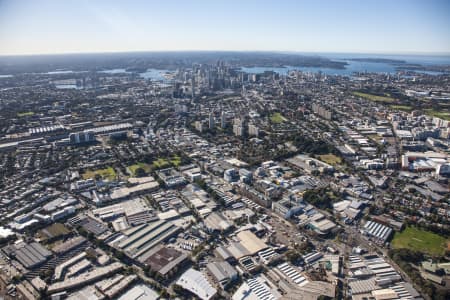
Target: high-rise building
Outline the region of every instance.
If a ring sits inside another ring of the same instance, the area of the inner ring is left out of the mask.
[[[331,111],[320,105],[315,103],[312,104],[312,109],[314,113],[325,119],[331,120],[332,119],[332,115]]]
[[[243,127],[244,123],[244,119],[243,119],[236,117],[235,119],[234,117],[233,124],[233,125],[237,125]]]
[[[95,141],[95,136],[93,131],[85,131],[81,132],[72,133],[69,135],[69,139],[71,144],[79,144],[91,142]]]
[[[191,84],[192,99],[195,99],[195,77],[192,77],[191,82],[192,86]]]
[[[225,128],[226,126],[226,116],[225,112],[222,111],[221,116],[221,128]]]
[[[243,127],[239,125],[233,125],[233,133],[237,136],[243,136],[244,132]]]
[[[203,132],[203,123],[200,121],[196,121],[195,124],[195,129],[200,132]]]
[[[253,124],[249,124],[248,127],[248,133],[250,136],[254,136],[258,137],[259,135],[259,130],[257,126]]]
[[[213,129],[215,125],[215,121],[214,114],[211,112],[209,115],[209,129]]]

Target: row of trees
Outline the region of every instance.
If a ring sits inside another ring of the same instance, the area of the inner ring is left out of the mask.
[[[326,210],[330,210],[332,209],[332,205],[335,199],[337,199],[337,198],[331,190],[326,188],[320,188],[322,189],[311,190],[307,190],[303,195],[303,199],[310,204],[311,204],[318,208]]]
[[[402,249],[393,249],[389,250],[389,256],[393,261],[397,263],[402,270],[408,274],[408,275],[415,284],[421,288],[422,292],[428,295],[431,299],[444,300],[450,298],[450,291],[438,289],[429,281],[423,278],[417,268],[412,265],[424,260],[424,256],[423,253],[404,248]]]

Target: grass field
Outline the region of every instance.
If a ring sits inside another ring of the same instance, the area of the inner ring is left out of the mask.
[[[35,113],[30,111],[28,112],[23,112],[17,113],[18,118],[19,117],[32,116],[35,115],[33,114]]]
[[[70,233],[70,230],[62,224],[60,223],[55,223],[51,225],[39,231],[38,230],[37,236],[42,239],[45,240],[50,239],[61,236],[66,235]]]
[[[181,158],[179,156],[175,156],[171,158],[170,161],[172,164],[173,165],[176,167],[178,167],[181,163]]]
[[[146,173],[148,173],[152,170],[151,165],[144,163],[140,162],[138,163],[127,167],[130,172],[133,176],[136,176],[136,171],[138,168],[142,168]]]
[[[392,241],[392,247],[396,249],[403,248],[407,248],[413,250],[418,251],[432,255],[443,255],[446,249],[447,245],[447,240],[443,237],[434,233],[416,228],[417,227],[408,227],[400,233],[396,232]]]
[[[413,107],[406,105],[390,105],[390,108],[393,109],[407,112],[411,112],[413,109]]]
[[[111,167],[108,167],[108,168],[96,170],[89,170],[85,171],[83,175],[82,174],[83,179],[94,178],[98,174],[102,179],[106,179],[111,181],[115,179],[116,178],[116,174],[115,170]]]
[[[274,113],[270,116],[270,121],[273,123],[278,124],[283,122],[287,120],[278,112]]]
[[[437,117],[445,120],[449,120],[450,122],[450,112],[442,110],[443,111],[439,111],[432,109],[426,109],[425,112],[427,115]]]
[[[154,163],[152,163],[155,168],[161,168],[168,167],[169,165],[169,161],[167,159],[163,158],[159,158],[156,160],[152,162]]]
[[[395,99],[391,97],[384,96],[380,96],[366,93],[358,92],[353,92],[353,95],[370,100],[370,101],[386,103],[391,103],[395,101]]]
[[[318,156],[320,160],[324,162],[333,166],[340,164],[342,162],[341,158],[333,154],[323,154],[325,155],[320,155]]]
[[[171,166],[171,165],[177,167],[181,164],[181,158],[178,156],[173,156],[173,157],[166,159],[168,158],[158,158],[157,160],[153,161],[153,167],[160,169],[161,168],[165,168]]]

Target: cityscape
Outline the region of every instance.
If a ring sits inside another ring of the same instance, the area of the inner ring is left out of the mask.
[[[329,51],[289,50],[205,48],[190,47],[120,51],[88,50],[26,53],[27,48],[16,48],[12,38],[3,52],[0,45],[0,299],[154,300],[159,299],[305,300],[322,299],[380,300],[403,299],[450,299],[450,44],[446,44],[445,53],[400,53],[387,49],[386,53],[341,51],[331,47]],[[435,9],[449,4],[431,0],[429,6]],[[0,44],[9,36],[0,28]],[[6,1],[5,11],[13,12],[13,5]],[[153,3],[154,15],[158,15],[158,5]],[[286,49],[281,45],[273,44],[273,49]]]

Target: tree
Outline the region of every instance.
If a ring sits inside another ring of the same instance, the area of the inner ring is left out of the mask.
[[[286,253],[286,257],[291,263],[295,263],[300,260],[301,256],[300,252],[299,252],[295,250],[290,250]]]
[[[145,177],[147,175],[144,169],[140,167],[136,169],[135,172],[136,177]]]

